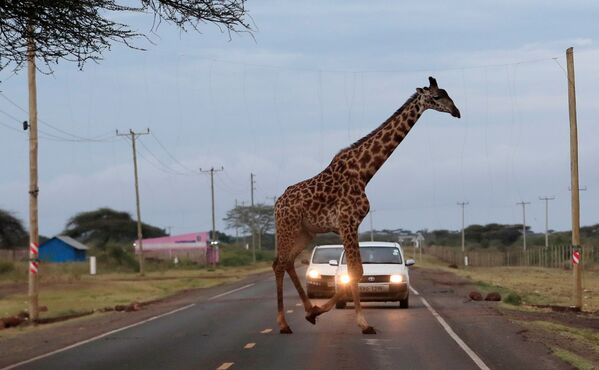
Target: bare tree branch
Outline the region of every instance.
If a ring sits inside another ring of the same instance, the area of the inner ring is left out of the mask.
[[[60,60],[76,62],[81,69],[87,61],[99,62],[102,58],[102,53],[109,49],[113,43],[120,43],[134,49],[144,50],[131,42],[139,37],[149,40],[146,35],[132,30],[129,25],[111,20],[110,17],[122,12],[145,14],[152,13],[154,20],[151,32],[157,30],[162,21],[174,24],[184,31],[191,29],[199,32],[199,24],[211,23],[221,26],[229,32],[251,32],[251,27],[245,19],[247,13],[244,6],[245,0],[139,0],[139,6],[122,5],[115,0],[0,0],[0,70],[13,63],[15,70],[21,69],[27,59],[27,44],[29,37],[34,40],[36,47],[36,56],[49,68]]]

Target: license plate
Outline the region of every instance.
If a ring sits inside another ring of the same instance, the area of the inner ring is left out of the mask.
[[[371,293],[379,293],[388,292],[388,286],[384,285],[378,285],[376,286],[359,286],[359,290],[360,292]]]
[[[327,286],[330,287],[335,287],[335,282],[333,281],[329,281],[328,283],[327,281]]]

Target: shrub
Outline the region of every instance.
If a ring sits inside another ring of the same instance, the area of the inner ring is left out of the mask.
[[[522,300],[521,296],[516,293],[511,292],[503,299],[504,303],[519,306],[517,305],[521,305],[522,301]]]
[[[13,262],[4,261],[0,261],[0,274],[3,274],[11,272],[15,270],[15,267]]]

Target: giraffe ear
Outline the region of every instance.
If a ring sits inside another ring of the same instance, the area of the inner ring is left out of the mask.
[[[424,91],[422,88],[416,88],[417,93],[422,94]]]
[[[435,78],[429,76],[430,89],[432,90],[436,90],[438,87],[437,82]]]

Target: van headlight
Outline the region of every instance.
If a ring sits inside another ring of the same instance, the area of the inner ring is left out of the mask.
[[[390,276],[390,282],[393,283],[399,283],[403,282],[403,276],[398,274],[395,274]]]
[[[318,279],[320,276],[319,272],[316,270],[313,269],[308,272],[308,277],[312,279]]]
[[[348,284],[350,281],[351,280],[348,274],[344,274],[342,275],[341,275],[340,279],[340,283],[343,284]]]

